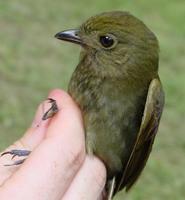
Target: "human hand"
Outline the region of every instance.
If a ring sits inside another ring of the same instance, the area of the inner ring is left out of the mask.
[[[34,120],[30,128],[26,132],[24,136],[7,149],[4,151],[8,151],[14,149],[24,149],[31,150],[32,152],[23,164],[18,166],[5,167],[4,165],[10,162],[10,156],[4,156],[0,158],[0,199],[3,200],[34,200],[91,200],[102,199],[102,193],[106,179],[106,170],[102,162],[97,157],[86,155],[85,148],[84,130],[82,117],[79,109],[68,94],[65,92],[57,89],[50,93],[49,97],[56,100],[59,110],[57,114],[50,119],[43,121],[41,119],[43,115],[43,103],[39,106]]]

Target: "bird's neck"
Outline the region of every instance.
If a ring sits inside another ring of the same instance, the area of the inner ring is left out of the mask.
[[[119,80],[121,85],[121,83],[128,86],[133,87],[140,88],[138,87],[148,86],[148,85],[152,79],[157,77],[158,75],[157,71],[149,70],[150,66],[148,68],[147,65],[144,69],[143,65],[145,65],[145,63],[141,63],[141,67],[140,68],[139,63],[128,60],[124,60],[124,62],[123,63],[119,63],[113,65],[110,65],[113,63],[105,62],[98,62],[97,60],[94,52],[91,53],[84,51],[81,52],[80,62],[76,70],[83,74],[84,76],[87,75],[95,78],[101,80],[107,79],[115,81],[115,80]]]

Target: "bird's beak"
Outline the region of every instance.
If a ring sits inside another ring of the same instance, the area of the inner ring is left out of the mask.
[[[56,38],[62,40],[78,44],[82,45],[82,42],[81,37],[80,39],[78,32],[79,34],[79,30],[78,29],[74,29],[72,30],[67,30],[60,32],[55,35]]]

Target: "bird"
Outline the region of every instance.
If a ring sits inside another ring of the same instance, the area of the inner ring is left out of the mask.
[[[81,50],[79,63],[73,73],[68,87],[68,91],[82,111],[85,126],[86,148],[88,154],[98,156],[104,163],[107,169],[107,183],[108,199],[110,199],[119,191],[124,188],[128,191],[137,180],[146,164],[151,151],[158,128],[164,104],[164,91],[158,74],[159,58],[159,46],[157,38],[151,30],[140,20],[128,12],[120,11],[111,11],[98,14],[88,19],[77,29],[71,29],[59,32],[54,36],[58,39],[74,43],[81,46]]]
[[[129,191],[138,179],[145,166],[151,152],[154,141],[159,125],[164,105],[165,99],[164,91],[158,74],[159,62],[159,46],[157,38],[151,30],[140,20],[128,12],[122,11],[111,11],[98,14],[86,20],[79,28],[66,30],[60,32],[55,35],[57,39],[73,43],[80,45],[81,49],[79,63],[73,73],[68,86],[68,92],[81,110],[84,122],[86,151],[90,155],[95,155],[101,159],[106,166],[107,172],[106,191],[107,195],[106,199],[110,200],[122,189]],[[48,99],[52,106],[43,116],[43,120],[52,117],[57,111],[57,105],[54,99]],[[2,155],[9,154],[21,156],[31,153],[30,152],[18,150],[6,151]],[[14,163],[14,165],[18,165],[26,159]]]

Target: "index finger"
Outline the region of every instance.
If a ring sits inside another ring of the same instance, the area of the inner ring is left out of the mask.
[[[49,123],[46,134],[46,137],[43,141],[32,153],[21,168],[19,169],[5,185],[7,190],[12,190],[10,191],[14,198],[15,199],[28,199],[28,197],[31,199],[38,199],[38,194],[41,199],[57,199],[63,195],[69,186],[74,177],[78,171],[83,162],[85,158],[85,144],[83,122],[80,111],[69,95],[65,92],[60,90],[54,90],[50,95],[50,97],[56,100],[59,108],[59,112],[53,117]],[[17,193],[17,182],[22,191]]]

